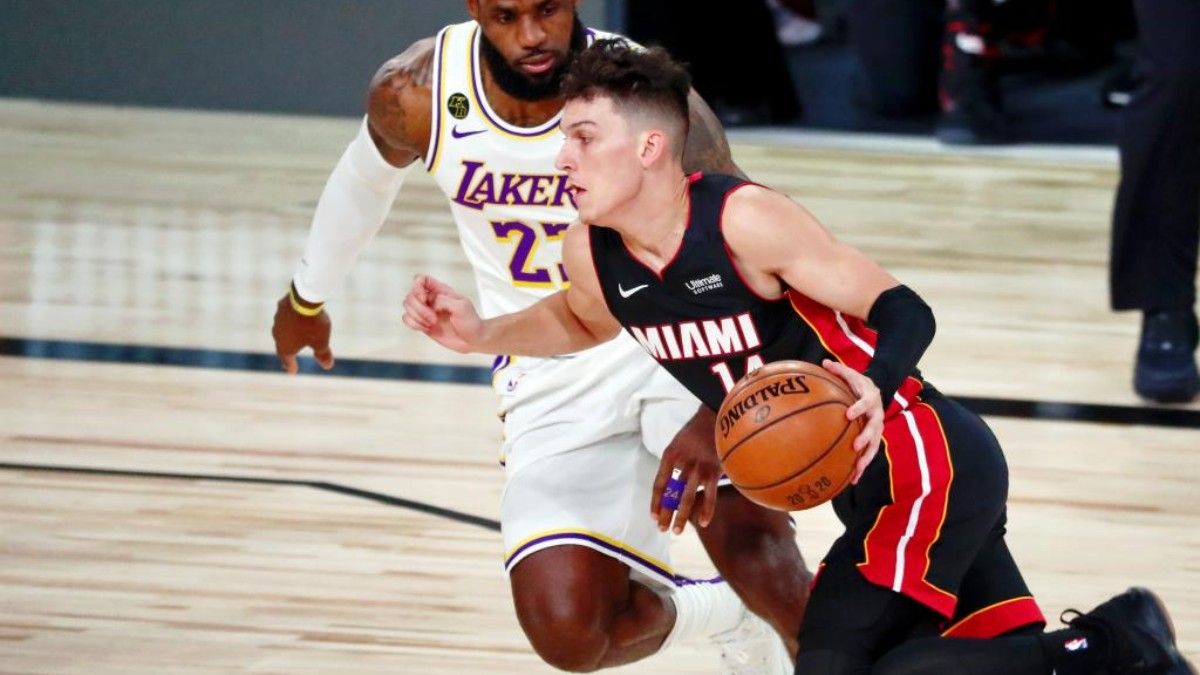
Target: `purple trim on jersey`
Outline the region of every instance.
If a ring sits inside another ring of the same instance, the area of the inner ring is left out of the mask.
[[[722,576],[717,576],[707,579],[699,579],[691,578],[680,575],[675,575],[675,586],[680,587],[703,584],[712,584],[725,582]]]
[[[443,84],[442,62],[445,57],[444,50],[450,27],[446,27],[439,33],[433,66],[437,84],[433,97],[433,113],[434,125],[432,135],[432,146],[427,150],[425,164],[426,170],[431,171],[437,155],[437,151],[440,144],[440,129],[442,121],[441,108],[443,104],[442,100]]]
[[[522,553],[531,547],[553,540],[582,540],[587,541],[609,551],[632,559],[666,579],[679,579],[674,574],[658,565],[643,558],[628,549],[621,548],[603,540],[581,532],[564,532],[536,538],[522,545],[505,560],[505,568],[507,569],[512,561],[520,557]]]
[[[521,137],[534,137],[543,135],[559,126],[559,115],[557,114],[549,121],[541,126],[528,129],[511,125],[493,116],[489,110],[489,105],[482,87],[482,71],[479,61],[479,40],[480,28],[475,27],[471,43],[471,77],[473,89],[481,112],[494,126],[510,134]]]
[[[491,372],[493,375],[498,371],[506,367],[510,364],[510,355],[499,355],[494,358],[491,368]]]

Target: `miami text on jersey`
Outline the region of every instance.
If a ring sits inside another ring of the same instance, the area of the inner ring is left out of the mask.
[[[737,354],[760,347],[761,341],[751,316],[747,311],[736,316],[642,327],[630,326],[629,331],[654,358],[660,361],[679,360]]]

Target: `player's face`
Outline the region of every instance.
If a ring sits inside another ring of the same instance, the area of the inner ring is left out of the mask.
[[[584,29],[576,19],[576,0],[468,0],[470,13],[482,27],[481,52],[496,83],[508,94],[523,100],[541,100],[557,96],[559,85],[572,52],[587,45]]]
[[[637,194],[642,178],[643,167],[639,157],[638,136],[623,117],[618,114],[610,97],[596,96],[590,100],[574,99],[568,102],[564,108],[561,123],[566,138],[556,160],[556,167],[566,173],[572,196],[582,221],[602,224],[608,216],[630,202]]]

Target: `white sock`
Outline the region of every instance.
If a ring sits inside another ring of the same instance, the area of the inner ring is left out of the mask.
[[[733,629],[741,620],[747,610],[744,604],[724,580],[692,582],[678,587],[669,596],[676,608],[675,625],[664,641],[660,651],[674,644],[702,638],[708,638]]]

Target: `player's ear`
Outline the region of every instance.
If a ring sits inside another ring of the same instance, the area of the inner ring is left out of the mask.
[[[640,157],[643,167],[648,167],[655,162],[660,160],[668,151],[668,144],[666,136],[662,130],[651,128],[641,133],[639,139]]]
[[[467,0],[466,4],[468,12],[472,19],[478,21],[480,14],[480,0]]]

